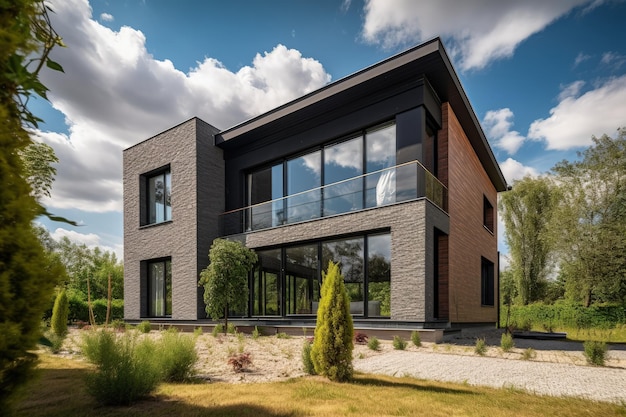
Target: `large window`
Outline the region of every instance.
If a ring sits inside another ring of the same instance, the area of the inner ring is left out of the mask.
[[[172,285],[171,262],[170,258],[161,260],[147,262],[148,278],[148,313],[150,317],[171,317],[172,313]]]
[[[151,224],[164,222],[172,219],[171,198],[171,175],[169,167],[155,174],[145,177],[147,194],[146,205],[146,224]]]
[[[494,210],[492,205],[488,199],[484,196],[483,205],[483,224],[486,229],[493,233],[494,229]]]
[[[394,123],[388,123],[365,131],[360,135],[344,141],[331,144],[297,157],[288,159],[247,174],[247,205],[251,206],[246,215],[247,230],[256,230],[328,216],[393,203],[401,200],[396,197],[396,131]],[[408,175],[403,175],[409,179],[409,194],[415,199],[415,165],[410,165]]]
[[[484,258],[481,258],[481,304],[485,306],[494,306],[494,263]]]
[[[390,269],[391,261],[390,234],[384,233],[317,242],[294,246],[257,251],[259,261],[250,279],[252,316],[269,316],[316,315],[319,304],[323,272],[327,270],[329,261],[338,262],[350,300],[350,310],[353,315],[372,317],[389,317],[391,308],[390,303]]]

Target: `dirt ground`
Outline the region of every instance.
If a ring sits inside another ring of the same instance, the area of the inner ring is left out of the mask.
[[[305,375],[302,363],[302,349],[307,337],[311,338],[312,334],[297,336],[286,336],[282,335],[262,336],[255,339],[250,334],[220,334],[216,336],[205,333],[197,336],[196,347],[198,352],[197,377],[213,382],[239,383],[280,381]],[[516,360],[522,360],[525,350],[530,347],[535,351],[530,360],[545,362],[566,363],[587,366],[582,350],[582,344],[574,342],[558,342],[515,339],[515,347],[509,352],[503,352],[499,346],[501,331],[491,330],[478,333],[467,333],[442,344],[424,343],[418,348],[408,339],[406,347],[407,351],[433,352],[455,355],[476,355],[473,348],[478,337],[484,338],[488,346],[485,356]],[[365,345],[354,344],[353,363],[358,369],[358,361],[377,355],[393,352],[394,348],[390,340],[380,340],[380,348],[377,352],[370,349]],[[83,360],[80,350],[81,333],[87,330],[71,329],[59,354],[78,360]],[[620,345],[609,351],[607,365],[613,367],[626,369],[626,346]],[[235,372],[228,363],[229,357],[243,353],[250,353],[251,363],[243,372]],[[160,338],[160,332],[152,330],[148,335],[141,334],[140,337]]]

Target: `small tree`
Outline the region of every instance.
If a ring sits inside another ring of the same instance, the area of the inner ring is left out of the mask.
[[[53,331],[57,336],[62,337],[67,334],[67,323],[69,312],[69,303],[67,295],[65,289],[62,289],[57,295],[54,303],[51,320],[51,327]]]
[[[350,313],[350,302],[344,284],[344,280],[337,264],[329,262],[327,271],[323,276],[323,283],[321,289],[321,297],[317,315],[317,321],[311,355],[315,370],[318,374],[323,375],[334,381],[346,381],[352,378],[353,372],[352,361],[353,339],[353,322]]]
[[[204,300],[206,304],[206,311],[213,320],[217,320],[223,316],[225,321],[224,326],[224,333],[228,327],[228,313],[230,309],[241,311],[246,309],[248,297],[248,274],[258,259],[256,254],[239,242],[215,238],[209,252],[210,265],[201,272],[199,284],[204,286]]]

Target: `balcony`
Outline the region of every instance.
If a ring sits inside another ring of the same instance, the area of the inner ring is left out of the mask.
[[[220,236],[225,236],[260,230],[347,213],[409,201],[425,197],[447,213],[447,188],[418,161],[414,161],[337,182],[296,194],[227,212],[219,216]]]

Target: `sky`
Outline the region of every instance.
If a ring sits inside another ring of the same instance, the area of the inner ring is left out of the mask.
[[[614,135],[626,121],[626,0],[351,0],[276,0],[182,1],[156,0],[52,0],[52,24],[67,47],[53,49],[50,57],[62,65],[65,73],[44,69],[39,77],[49,89],[49,103],[42,99],[31,101],[31,111],[45,120],[32,135],[53,147],[59,160],[51,197],[42,201],[50,212],[80,222],[78,228],[41,219],[55,239],[66,236],[73,241],[123,254],[122,187],[122,150],[195,116],[223,130],[437,36],[441,38],[509,185],[526,175],[546,174],[557,161],[577,159],[577,152],[590,145],[592,136]],[[499,249],[506,253],[501,222],[499,232]]]

